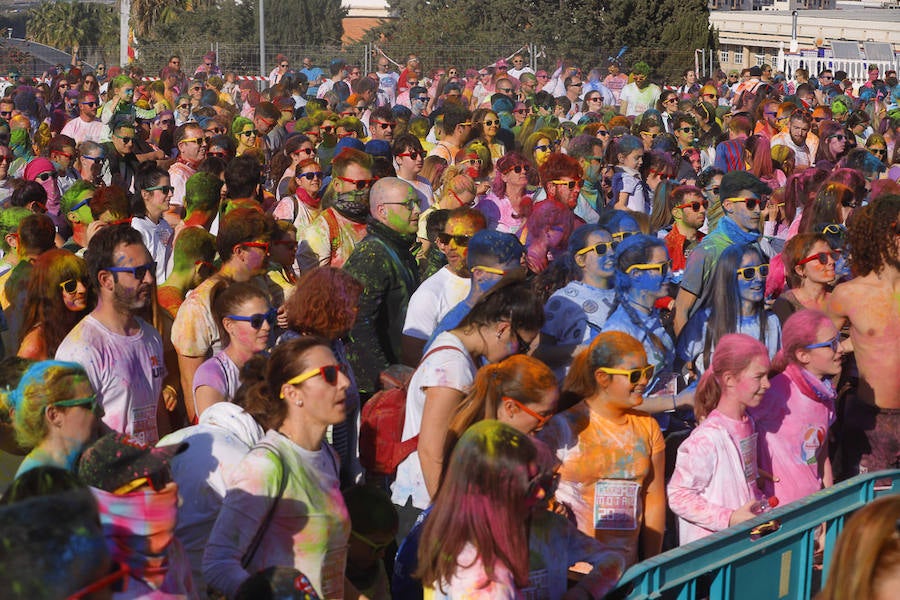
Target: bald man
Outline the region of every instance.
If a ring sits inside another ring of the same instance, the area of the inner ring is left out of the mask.
[[[417,265],[411,249],[416,240],[419,213],[418,196],[413,186],[398,178],[389,177],[378,180],[371,189],[369,200],[370,219],[367,225],[367,235],[354,249],[343,268],[363,283],[364,289],[359,301],[359,311],[347,350],[359,388],[361,397],[364,401],[377,391],[380,372],[392,364],[400,363],[402,330],[410,297],[419,284]]]

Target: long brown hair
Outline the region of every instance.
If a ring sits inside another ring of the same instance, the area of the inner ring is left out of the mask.
[[[527,435],[497,421],[486,420],[475,424],[464,433],[452,454],[445,479],[435,498],[431,513],[425,523],[418,551],[418,575],[426,586],[439,587],[453,578],[458,569],[466,566],[459,563],[459,557],[468,543],[474,547],[488,578],[493,579],[496,567],[502,566],[510,571],[518,588],[526,587],[528,580],[528,546],[526,522],[528,514],[529,464],[536,460],[537,451]]]
[[[498,363],[485,365],[478,370],[471,391],[458,408],[449,426],[445,456],[447,458],[463,432],[476,422],[487,419],[495,419],[503,397],[510,397],[525,405],[539,404],[546,393],[557,386],[556,378],[551,370],[541,361],[527,355],[515,354]]]
[[[93,309],[96,302],[94,287],[91,285],[86,261],[66,250],[58,249],[51,249],[39,255],[33,263],[33,270],[27,284],[27,294],[23,312],[24,316],[19,342],[20,347],[25,336],[39,324],[42,328],[42,337],[48,357],[52,358],[63,339],[80,320]],[[80,281],[86,289],[87,308],[83,311],[75,312],[67,308],[63,302],[61,284],[68,280]]]

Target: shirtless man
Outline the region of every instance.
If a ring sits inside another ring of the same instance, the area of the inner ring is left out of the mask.
[[[900,332],[900,196],[881,196],[855,214],[849,230],[849,245],[853,251],[853,266],[857,277],[836,287],[828,302],[826,310],[838,328],[849,324],[850,337],[859,373],[858,388],[851,391],[838,417],[837,442],[836,480],[862,473],[895,467],[900,456]]]

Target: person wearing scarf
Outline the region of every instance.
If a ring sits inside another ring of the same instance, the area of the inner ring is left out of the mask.
[[[756,422],[759,435],[759,467],[769,473],[764,476],[764,488],[768,496],[776,495],[782,504],[796,501],[834,483],[828,448],[828,432],[835,419],[836,392],[831,381],[841,373],[843,354],[839,332],[825,314],[819,311],[806,309],[792,314],[784,324],[782,335],[783,345],[772,364],[773,368],[782,372],[770,379],[771,385],[759,406],[749,411]]]

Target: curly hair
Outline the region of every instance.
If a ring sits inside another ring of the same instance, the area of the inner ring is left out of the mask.
[[[332,267],[317,267],[303,274],[297,281],[294,292],[284,304],[289,328],[301,334],[315,335],[331,340],[341,337],[349,331],[357,316],[359,297],[363,289],[362,284],[346,271]]]
[[[900,270],[900,257],[896,248],[896,240],[900,218],[900,195],[889,195],[876,198],[869,204],[853,213],[848,230],[848,241],[852,251],[851,261],[854,275],[863,276],[873,273],[877,275],[888,265]]]

